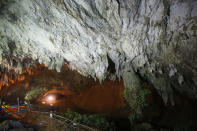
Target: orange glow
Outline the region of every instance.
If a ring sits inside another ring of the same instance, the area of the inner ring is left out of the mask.
[[[105,80],[102,84],[96,83],[90,87],[90,88],[80,92],[81,93],[77,94],[65,87],[65,88],[60,90],[56,89],[52,89],[46,92],[43,96],[40,101],[46,101],[47,105],[52,106],[52,105],[49,104],[53,104],[53,106],[57,107],[60,112],[65,112],[67,108],[73,109],[76,108],[81,109],[88,112],[100,113],[104,113],[113,114],[119,116],[126,116],[130,113],[127,110],[127,104],[124,100],[124,93],[123,95],[124,90],[123,81],[116,80],[112,82],[113,81],[109,81]],[[55,102],[48,103],[48,97],[52,95],[52,93],[54,97],[55,95]]]
[[[47,100],[50,101],[48,102],[54,101],[54,97],[52,96],[48,96]]]
[[[18,119],[22,118],[26,116],[27,112],[22,112],[24,113],[20,112],[18,113],[20,114],[14,114],[18,111],[18,107],[16,105],[15,107],[10,105],[4,105],[4,112],[5,112],[9,115],[10,115],[14,118]],[[24,110],[28,108],[25,106],[20,106],[20,110]],[[3,106],[0,107],[3,108]]]
[[[26,80],[27,78],[27,80],[32,77],[40,73],[40,69],[46,66],[43,65],[45,64],[41,64],[41,65],[32,66],[28,68],[23,69],[21,74],[20,75],[16,73],[17,74],[11,74],[11,75],[7,73],[3,73],[0,75],[0,79],[2,79],[5,81],[1,81],[0,84],[0,90],[2,90],[2,87],[6,87],[11,86],[15,84],[19,83]],[[15,79],[12,78],[12,75],[16,76],[15,77]],[[27,75],[24,75],[25,74]]]
[[[16,102],[16,97],[24,98],[26,93],[35,85],[41,88],[47,88],[47,92],[43,93],[45,94],[41,96],[36,101],[43,105],[39,106],[47,107],[51,105],[55,107],[61,112],[65,112],[67,108],[75,109],[80,109],[89,112],[115,114],[127,114],[127,104],[124,99],[123,95],[124,89],[124,85],[122,80],[114,80],[116,81],[105,80],[101,85],[97,80],[96,82],[90,78],[86,78],[82,76],[75,71],[69,70],[68,66],[65,64],[60,73],[58,73],[54,70],[50,70],[42,65],[36,65],[38,66],[33,66],[23,70],[21,75],[17,74],[13,77],[8,78],[15,80],[10,83],[9,87],[4,86],[5,82],[0,82],[0,88],[1,90],[0,95],[11,102]]]
[[[54,95],[48,95],[44,97],[41,103],[44,104],[50,104],[48,105],[52,106],[56,103],[56,99]]]

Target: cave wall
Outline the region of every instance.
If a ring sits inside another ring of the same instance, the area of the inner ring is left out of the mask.
[[[123,78],[125,86],[131,95],[136,96],[143,85],[143,81],[147,81],[155,87],[163,99],[164,103],[170,102],[171,105],[175,105],[173,95],[173,89],[192,99],[196,99],[197,85],[197,42],[196,32],[197,28],[197,4],[196,0],[108,0],[90,0],[86,1],[80,0],[28,0],[8,0],[6,1],[0,1],[0,60],[2,73],[11,72],[21,73],[22,69],[37,64],[44,64],[51,69],[55,69],[59,72],[64,63],[68,64],[70,68],[76,70],[84,76],[90,76],[101,81],[108,77],[115,79],[114,77]],[[136,107],[136,97],[134,97],[134,102],[129,101],[130,107]],[[1,79],[5,80],[6,77],[2,74]]]

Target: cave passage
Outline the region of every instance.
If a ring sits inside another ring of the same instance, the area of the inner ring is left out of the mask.
[[[54,70],[49,70],[43,65],[40,65],[26,69],[25,73],[20,76],[14,80],[9,80],[13,82],[6,86],[2,86],[0,93],[5,101],[11,104],[16,104],[17,97],[19,97],[22,103],[28,99],[32,104],[40,105],[40,107],[52,109],[61,112],[65,112],[69,108],[80,112],[93,113],[108,114],[106,115],[112,116],[127,117],[129,113],[128,105],[124,99],[124,86],[122,80],[114,80],[116,81],[105,80],[101,85],[98,81],[94,81],[92,78],[88,78],[81,76],[78,72],[69,70],[67,66],[65,65],[61,73],[58,73]]]
[[[91,78],[84,77],[75,71],[70,70],[66,64],[63,68],[59,74],[56,70],[50,70],[43,65],[37,65],[24,70],[21,75],[11,74],[4,74],[4,77],[8,78],[8,84],[2,84],[0,92],[1,98],[4,102],[5,101],[7,106],[12,105],[16,105],[18,97],[20,100],[20,105],[27,104],[31,105],[32,110],[44,112],[49,112],[51,111],[59,113],[66,113],[68,109],[74,111],[78,112],[82,114],[96,114],[104,116],[110,121],[116,122],[115,123],[116,128],[125,129],[130,129],[130,124],[128,118],[130,112],[129,107],[124,97],[124,88],[123,81],[117,79],[113,81],[106,79],[100,85],[99,81],[96,81]],[[32,120],[26,118],[27,114],[24,113],[22,116],[25,117],[22,119],[27,119],[26,121],[36,121],[31,118]],[[18,118],[18,116],[8,112],[8,114],[12,115],[14,118]],[[12,107],[11,111],[15,109]],[[9,77],[14,76],[16,77]]]

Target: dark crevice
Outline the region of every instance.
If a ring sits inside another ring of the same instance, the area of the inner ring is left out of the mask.
[[[8,46],[10,50],[11,54],[13,54],[13,51],[17,48],[15,42],[14,41],[10,41],[8,44]]]
[[[108,66],[107,71],[112,74],[114,74],[116,72],[115,65],[115,64],[109,56],[107,55],[108,62]]]

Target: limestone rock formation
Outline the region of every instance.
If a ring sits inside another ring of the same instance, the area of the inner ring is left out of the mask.
[[[197,96],[197,21],[197,0],[102,0],[0,0],[0,60],[2,73],[11,72],[15,72],[20,73],[23,68],[27,68],[31,65],[44,64],[51,69],[55,69],[60,72],[62,67],[66,62],[70,68],[76,70],[85,76],[90,76],[101,81],[108,77],[115,78],[113,77],[123,78],[125,83],[126,89],[131,88],[136,91],[141,88],[141,84],[137,81],[146,81],[152,84],[158,91],[166,104],[169,101],[174,106],[173,89],[195,100]],[[6,81],[6,75],[1,75],[1,81]],[[131,79],[136,78],[136,80]]]

